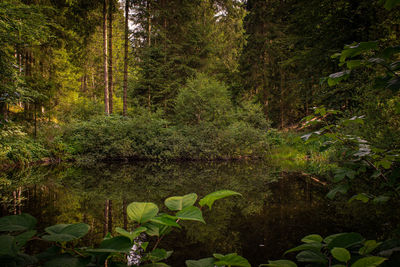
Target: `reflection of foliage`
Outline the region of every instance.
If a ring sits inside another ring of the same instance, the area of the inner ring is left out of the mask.
[[[9,198],[9,211],[14,213],[14,201],[12,192],[22,187],[22,211],[26,211],[38,218],[39,230],[51,224],[83,222],[92,226],[89,234],[82,240],[83,244],[88,245],[100,242],[103,235],[104,211],[104,204],[107,199],[113,200],[113,226],[124,226],[123,204],[135,201],[151,201],[160,206],[165,198],[175,195],[197,192],[200,197],[211,191],[226,188],[242,193],[243,197],[217,203],[211,211],[203,211],[207,225],[183,223],[183,231],[175,231],[160,242],[162,246],[175,251],[170,260],[174,266],[183,264],[182,259],[196,259],[208,256],[214,252],[227,253],[234,251],[257,263],[265,263],[265,256],[261,260],[259,255],[267,255],[272,258],[277,258],[305,234],[316,231],[324,235],[342,231],[360,231],[370,238],[375,238],[384,228],[387,235],[392,231],[393,224],[382,226],[382,215],[390,222],[398,222],[396,215],[381,207],[370,207],[371,213],[357,203],[330,205],[324,200],[325,191],[297,174],[282,173],[279,169],[264,162],[241,161],[237,162],[183,162],[176,164],[138,162],[134,164],[99,164],[91,168],[73,167],[69,164],[36,168],[28,168],[6,174],[7,180],[13,182],[2,188],[2,199]]]

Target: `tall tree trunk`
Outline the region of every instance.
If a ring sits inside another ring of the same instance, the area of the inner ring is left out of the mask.
[[[124,72],[123,91],[123,116],[126,116],[127,108],[127,90],[128,70],[128,37],[129,27],[128,23],[129,11],[129,0],[125,0],[125,43],[124,68]]]
[[[112,43],[112,27],[113,7],[113,0],[109,0],[109,6],[108,13],[109,11],[108,28],[108,80],[109,100],[109,113],[112,114],[113,112],[113,64]]]
[[[105,112],[107,116],[110,112],[109,111],[109,98],[108,93],[109,95],[108,84],[108,71],[107,42],[107,12],[108,0],[104,0],[103,5],[103,52],[104,82],[104,98]]]
[[[147,18],[148,26],[147,32],[148,44],[149,49],[151,45],[151,23],[150,6],[150,1],[148,0],[147,3],[147,10],[148,16]],[[149,84],[148,89],[148,107],[150,111],[151,109],[151,88]]]

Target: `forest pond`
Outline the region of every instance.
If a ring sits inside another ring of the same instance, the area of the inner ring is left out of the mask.
[[[280,167],[261,162],[238,161],[240,162],[212,162],[148,163],[144,162],[124,164],[101,164],[89,168],[77,167],[67,164],[37,167],[0,174],[1,183],[2,215],[24,212],[30,213],[38,219],[39,229],[58,223],[85,222],[91,226],[90,232],[82,242],[84,246],[98,242],[102,237],[106,222],[113,229],[124,226],[124,205],[134,201],[151,201],[164,208],[163,202],[166,197],[194,192],[201,197],[218,189],[229,189],[242,193],[243,197],[232,197],[216,202],[212,209],[203,211],[206,224],[198,222],[184,222],[182,231],[175,230],[162,241],[161,247],[174,252],[168,263],[174,266],[184,266],[184,260],[204,258],[216,253],[236,252],[245,257],[255,266],[268,260],[281,258],[284,251],[298,244],[303,235],[314,233],[327,235],[332,233],[354,231],[362,233],[366,238],[379,238],[381,233],[389,231],[390,225],[386,223],[396,218],[382,219],[384,211],[372,211],[365,204],[334,202],[325,199],[326,187],[302,175],[285,171]],[[111,204],[111,217],[105,222],[105,203]]]

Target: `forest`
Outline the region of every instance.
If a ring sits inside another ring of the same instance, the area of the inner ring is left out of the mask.
[[[0,0],[0,211],[0,266],[263,266],[282,267],[305,266],[400,266],[400,0],[70,0]],[[254,245],[244,235],[259,232]],[[280,224],[280,236],[275,236],[272,229]],[[320,218],[320,224],[311,217]]]

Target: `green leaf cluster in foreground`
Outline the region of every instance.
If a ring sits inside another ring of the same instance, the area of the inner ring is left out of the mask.
[[[70,266],[74,267],[111,265],[116,266],[168,266],[168,259],[173,252],[158,247],[160,242],[173,228],[181,229],[180,221],[185,220],[205,223],[202,214],[202,210],[206,205],[211,209],[215,201],[231,196],[242,196],[238,193],[230,190],[221,190],[209,194],[199,200],[197,194],[193,193],[181,196],[173,196],[165,199],[165,205],[172,213],[162,213],[156,204],[149,202],[131,202],[127,208],[127,214],[134,227],[128,230],[116,226],[115,231],[117,235],[113,236],[109,233],[96,248],[79,247],[76,241],[85,236],[90,230],[89,225],[83,223],[67,224],[58,224],[45,228],[45,233],[37,234],[36,228],[36,219],[28,214],[13,215],[0,218],[0,249],[0,262],[6,266]],[[400,240],[389,240],[382,242],[367,240],[358,233],[350,232],[331,235],[324,238],[318,234],[310,234],[301,239],[303,243],[286,251],[284,255],[291,253],[296,253],[296,259],[301,267],[304,263],[308,266],[363,267],[373,267],[378,266],[385,262],[392,266],[397,266]],[[224,255],[216,253],[211,257],[193,260],[186,260],[186,267],[203,267],[228,266],[251,267],[249,261],[236,253],[232,253]],[[39,254],[31,255],[25,253],[26,244],[35,240],[41,240],[49,242],[50,247]],[[271,260],[259,266],[282,267],[297,267],[297,263],[290,260],[282,259],[280,260]]]

